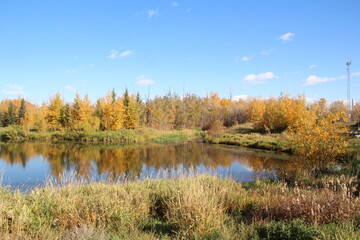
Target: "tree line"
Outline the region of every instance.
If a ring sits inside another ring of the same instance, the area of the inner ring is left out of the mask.
[[[255,130],[266,132],[281,132],[302,119],[310,118],[315,113],[318,117],[336,114],[339,121],[346,121],[349,116],[343,101],[335,101],[330,104],[324,99],[308,104],[303,96],[291,97],[286,94],[266,99],[262,98],[251,98],[234,101],[227,98],[220,98],[217,93],[211,93],[205,97],[201,97],[194,94],[187,94],[183,96],[170,92],[163,96],[157,96],[152,99],[143,100],[139,94],[130,94],[126,88],[123,93],[118,94],[113,90],[108,92],[106,96],[98,99],[95,103],[91,102],[88,95],[81,96],[77,93],[72,102],[66,102],[59,93],[52,96],[47,103],[39,105],[30,102],[24,99],[5,99],[0,102],[0,126],[20,125],[26,130],[39,131],[68,130],[87,131],[133,129],[144,127],[149,127],[166,130],[192,128],[207,130],[214,130],[232,126],[240,123],[251,122]],[[353,121],[360,121],[360,104],[356,104],[353,108],[351,116]]]

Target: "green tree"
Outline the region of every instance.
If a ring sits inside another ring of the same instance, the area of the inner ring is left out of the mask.
[[[0,127],[3,127],[4,125],[4,114],[1,110],[0,112]]]
[[[12,125],[16,123],[16,119],[15,108],[12,102],[10,102],[8,106],[8,111],[6,120],[6,124],[5,125],[7,126]]]
[[[18,119],[19,123],[21,123],[25,120],[26,108],[26,104],[24,99],[21,99],[20,108],[19,106],[18,115]]]
[[[138,113],[137,113],[139,117],[139,126],[143,126],[145,123],[145,106],[141,99],[139,92],[138,92],[136,96],[137,109]]]

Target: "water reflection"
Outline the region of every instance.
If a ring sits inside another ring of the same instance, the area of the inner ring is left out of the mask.
[[[65,172],[74,171],[80,177],[90,178],[91,177],[105,175],[112,178],[125,175],[129,178],[135,178],[141,176],[145,171],[150,170],[156,172],[162,169],[191,168],[203,168],[216,171],[227,169],[230,174],[239,173],[247,173],[253,176],[261,175],[265,172],[275,172],[279,174],[285,170],[288,171],[299,168],[299,162],[291,160],[290,156],[252,151],[245,149],[212,145],[197,143],[189,143],[177,145],[165,146],[154,145],[138,146],[118,146],[96,145],[66,144],[22,143],[7,143],[0,145],[0,167],[10,174],[8,176],[9,184],[21,181],[21,174],[26,174],[32,168],[36,169],[36,173],[31,174],[31,179],[43,180],[49,174],[55,177],[60,178]],[[33,167],[27,166],[32,162],[37,164]]]

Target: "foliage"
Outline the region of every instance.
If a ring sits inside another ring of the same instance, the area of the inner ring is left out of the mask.
[[[60,93],[56,93],[53,97],[50,98],[50,103],[47,109],[46,119],[50,130],[57,130],[61,129],[62,115],[64,105],[64,101],[61,97]]]
[[[325,98],[310,105],[306,104],[304,96],[291,97],[287,94],[283,94],[276,98],[254,98],[236,101],[221,97],[216,93],[211,93],[207,96],[202,98],[194,94],[184,94],[180,96],[170,91],[165,96],[156,96],[152,99],[142,100],[140,94],[133,95],[126,89],[120,96],[113,90],[108,92],[106,96],[98,99],[94,105],[87,94],[82,97],[77,93],[73,101],[66,104],[59,93],[52,96],[47,104],[35,105],[23,99],[5,100],[0,101],[0,125],[5,126],[17,124],[23,126],[25,130],[40,131],[46,130],[51,131],[85,131],[90,132],[104,130],[137,129],[143,127],[148,127],[165,130],[184,129],[194,129],[209,130],[210,135],[220,135],[226,127],[232,127],[249,121],[252,125],[251,132],[270,133],[278,133],[294,126],[305,119],[313,119],[315,114],[320,119],[337,115],[337,121],[346,121],[346,113],[344,104],[339,101],[334,102],[328,107]],[[353,110],[353,118],[357,118],[357,104]],[[96,122],[100,120],[100,127]]]
[[[308,161],[313,170],[319,170],[327,166],[335,163],[338,158],[348,154],[348,149],[349,143],[347,135],[348,130],[347,127],[337,122],[339,120],[339,116],[335,114],[324,115],[322,111],[317,111],[303,119],[302,119],[295,123],[289,130],[290,135],[292,136],[291,145],[293,146],[295,153],[301,156]]]

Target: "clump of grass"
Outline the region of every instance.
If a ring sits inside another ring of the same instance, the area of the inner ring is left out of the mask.
[[[257,229],[257,234],[258,232],[259,239],[278,240],[310,240],[317,239],[320,235],[320,234],[315,227],[307,224],[300,220],[295,220],[290,222],[272,222],[260,225]]]

